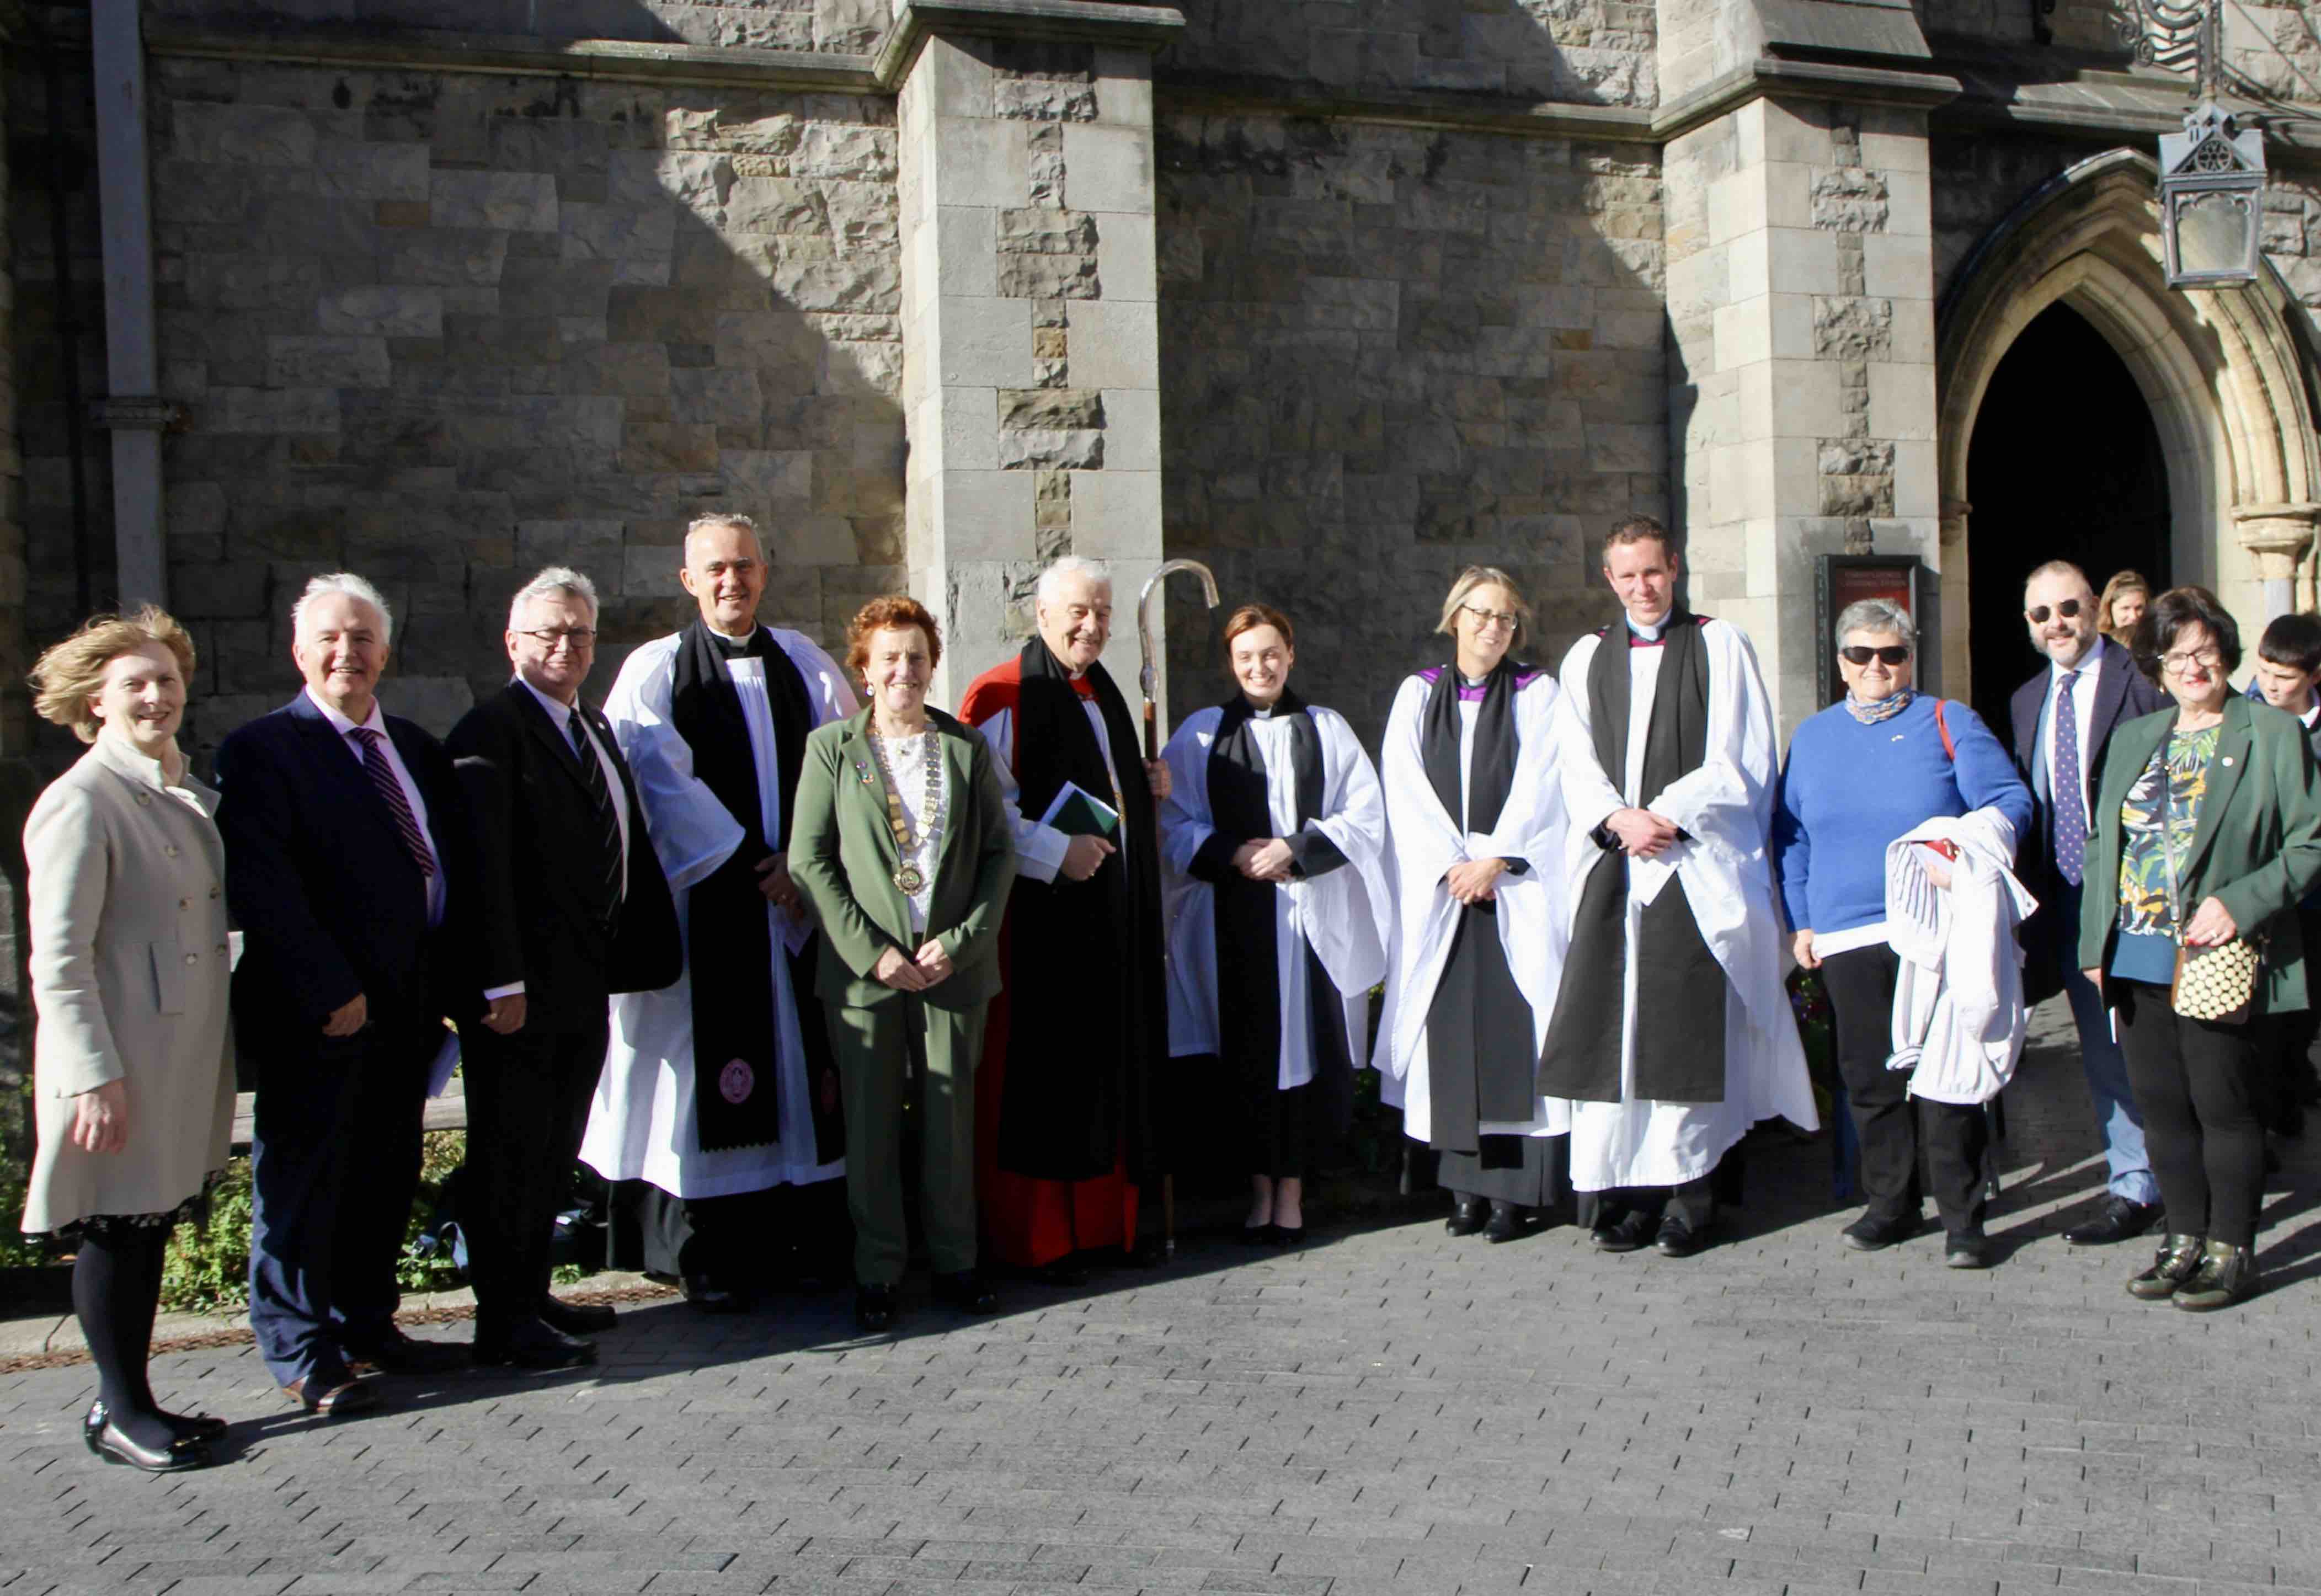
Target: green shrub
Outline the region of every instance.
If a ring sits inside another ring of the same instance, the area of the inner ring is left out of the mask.
[[[210,1217],[206,1227],[181,1225],[174,1232],[166,1255],[161,1301],[165,1309],[180,1312],[214,1312],[240,1307],[247,1302],[248,1264],[252,1212],[251,1170],[248,1158],[233,1158],[211,1194]]]

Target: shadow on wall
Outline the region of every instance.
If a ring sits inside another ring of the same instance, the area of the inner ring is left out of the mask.
[[[287,609],[312,573],[349,568],[379,583],[396,613],[387,705],[440,732],[507,676],[502,637],[509,595],[543,563],[571,563],[593,576],[605,598],[593,694],[602,696],[629,648],[691,613],[676,580],[683,524],[702,509],[732,508],[757,517],[776,565],[763,616],[829,642],[863,597],[904,585],[900,297],[893,101],[873,97],[405,70],[364,72],[158,55],[151,59],[151,132],[164,391],[189,413],[165,451],[172,607],[193,625],[203,653],[194,741],[205,755],[228,730],[293,693]],[[595,4],[587,20],[610,37],[667,37],[651,7]],[[32,631],[45,640],[76,620],[50,580],[35,591]],[[423,6],[362,4],[355,24],[378,30]]]
[[[1652,146],[1408,129],[1352,120],[1164,114],[1157,129],[1167,554],[1203,559],[1216,569],[1224,607],[1212,616],[1179,602],[1169,638],[1176,715],[1228,694],[1219,639],[1231,606],[1255,598],[1279,605],[1298,624],[1299,691],[1345,714],[1373,748],[1401,678],[1449,652],[1432,631],[1452,579],[1470,562],[1504,566],[1525,586],[1541,622],[1521,654],[1552,669],[1572,640],[1616,613],[1597,570],[1596,539],[1622,513],[1669,509],[1660,159]],[[1531,59],[1561,50],[1526,7],[1510,4],[1485,19],[1527,29],[1506,59]],[[1254,21],[1219,0],[1194,57],[1209,59]],[[1390,2],[1373,8],[1396,16],[1422,7]],[[1160,61],[1165,81],[1182,66],[1174,51]]]

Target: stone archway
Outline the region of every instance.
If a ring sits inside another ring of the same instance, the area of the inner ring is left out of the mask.
[[[2247,629],[2280,609],[2314,605],[2310,561],[2321,483],[2302,310],[2269,265],[2249,289],[2185,293],[2165,287],[2158,223],[2156,162],[2142,152],[2120,148],[2074,164],[2026,197],[1963,261],[1938,312],[1938,472],[1943,498],[1942,577],[1946,616],[1967,616],[1968,452],[1983,397],[2001,358],[2032,319],[2060,301],[2087,318],[2120,355],[2153,414],[2168,470],[2175,579],[2211,586]],[[1946,690],[1963,696],[1970,689],[1965,625],[1945,626],[1943,671]]]

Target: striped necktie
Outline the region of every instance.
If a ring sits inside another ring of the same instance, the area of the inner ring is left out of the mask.
[[[358,727],[348,734],[358,740],[362,749],[362,762],[372,784],[387,807],[404,843],[422,877],[432,880],[438,868],[425,834],[417,820],[401,784],[383,749],[384,734],[372,728]]]
[[[599,837],[602,862],[599,878],[600,896],[607,919],[623,897],[624,865],[619,825],[604,767],[587,732],[581,712],[576,707],[569,716],[567,729],[576,752]]]

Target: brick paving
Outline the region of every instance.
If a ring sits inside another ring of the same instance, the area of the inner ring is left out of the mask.
[[[1299,1596],[1841,1592],[1968,1596],[2075,1588],[2214,1596],[2271,1586],[2321,1590],[2321,1441],[2316,1441],[2320,1169],[2301,1146],[2267,1199],[2268,1293],[2238,1311],[2200,1318],[2125,1297],[2126,1249],[2071,1250],[2056,1234],[2101,1186],[2074,1061],[2048,1016],[2014,1099],[2007,1193],[1993,1216],[2004,1261],[1982,1275],[1943,1270],[1938,1232],[1874,1256],[1840,1247],[1825,1145],[1753,1146],[1749,1204],[1721,1245],[1692,1261],[1600,1256],[1568,1225],[1502,1247],[1446,1238],[1437,1219],[1336,1227],[1290,1256],[1195,1237],[1172,1268],[1101,1274],[1084,1296],[1012,1281],[999,1318],[970,1324],[917,1303],[892,1337],[856,1338],[844,1296],[781,1301],[742,1320],[703,1320],[676,1303],[629,1310],[586,1376],[405,1381],[378,1416],[332,1424],[287,1410],[246,1346],[163,1356],[156,1388],[234,1421],[229,1464],[168,1480],[97,1466],[77,1440],[86,1367],[0,1376],[0,1596],[86,1591],[150,1592],[778,1592],[781,1596],[1106,1596],[1195,1591]]]

